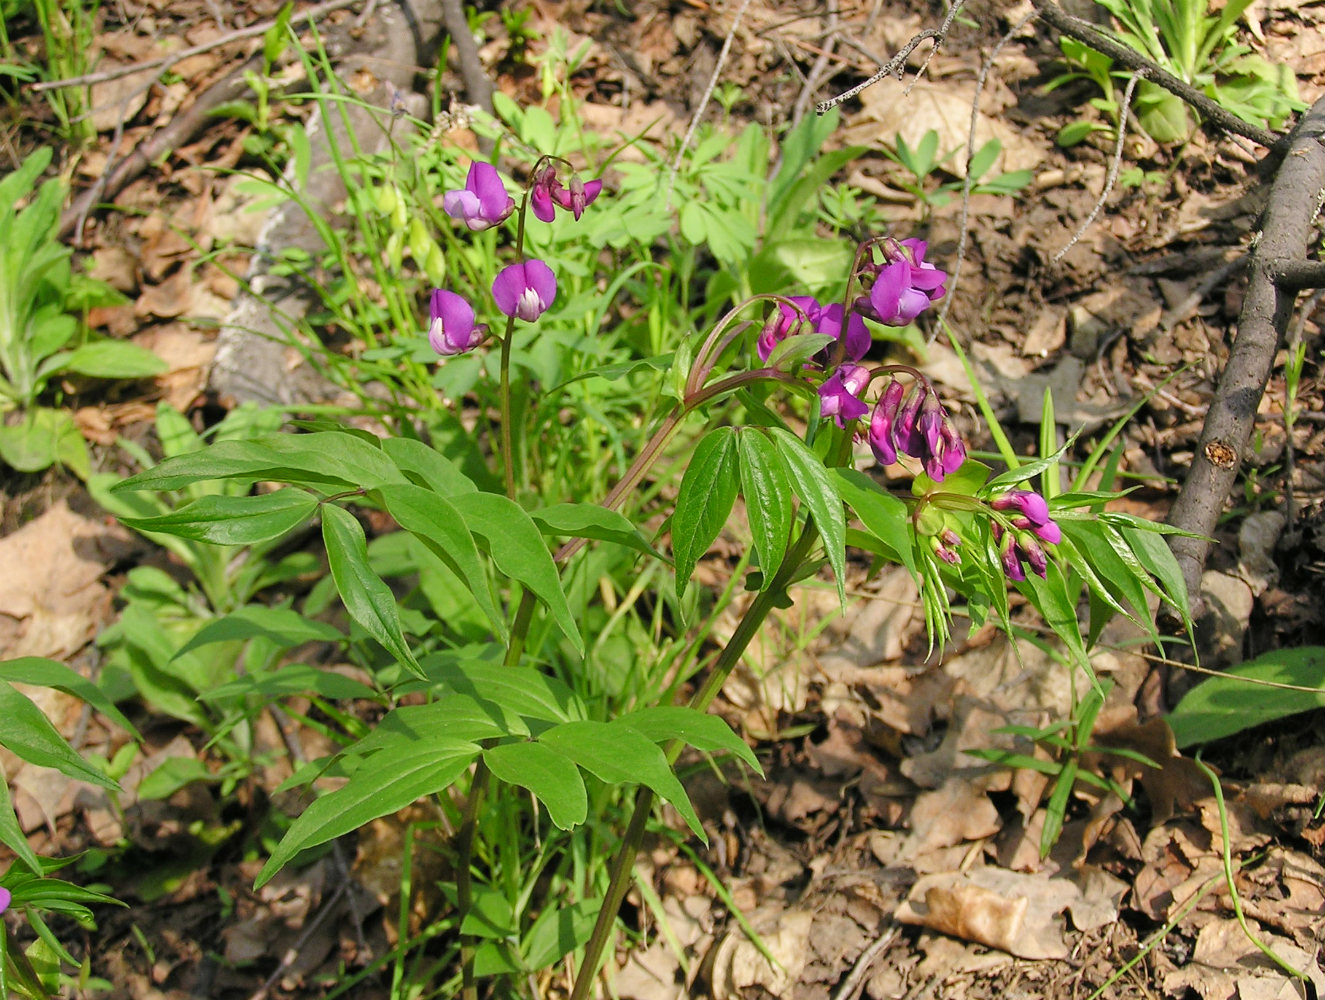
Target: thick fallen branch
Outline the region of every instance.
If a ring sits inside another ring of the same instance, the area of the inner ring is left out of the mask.
[[[1192,466],[1168,519],[1170,524],[1200,537],[1171,536],[1171,547],[1183,571],[1195,613],[1200,614],[1200,581],[1210,544],[1210,536],[1224,510],[1247,449],[1259,404],[1272,369],[1276,350],[1287,329],[1298,293],[1288,282],[1276,284],[1274,272],[1286,274],[1294,269],[1285,263],[1304,261],[1325,183],[1325,97],[1314,104],[1288,138],[1288,148],[1274,179],[1259,239],[1251,256],[1249,284],[1238,321],[1238,332],[1208,412]]]

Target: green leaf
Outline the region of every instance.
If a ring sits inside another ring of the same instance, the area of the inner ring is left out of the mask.
[[[247,545],[281,537],[307,520],[317,508],[318,500],[304,489],[285,488],[268,493],[251,496],[207,495],[165,515],[143,518],[121,516],[119,520],[130,528],[145,532],[159,532],[193,540],[225,545]]]
[[[378,722],[371,732],[346,750],[347,758],[363,758],[378,752],[394,754],[415,744],[425,744],[439,739],[474,741],[496,738],[510,735],[525,736],[529,732],[519,718],[495,703],[464,695],[454,694],[424,705],[401,706],[392,710]]]
[[[675,807],[695,834],[707,844],[707,838],[682,786],[671,769],[661,749],[639,732],[625,725],[593,721],[578,721],[557,726],[541,734],[540,742],[564,755],[608,784],[626,785],[643,784]]]
[[[250,673],[200,693],[198,697],[205,702],[254,695],[270,700],[294,696],[314,696],[337,701],[347,701],[356,699],[375,700],[379,698],[378,692],[368,685],[332,670],[298,663],[283,665],[275,670]]]
[[[554,824],[561,829],[569,830],[583,823],[587,814],[587,795],[583,781],[575,764],[564,755],[539,742],[513,742],[492,747],[484,752],[484,759],[494,775],[505,782],[525,788],[534,793],[546,808]]]
[[[796,371],[813,356],[836,342],[836,338],[828,334],[802,333],[795,336],[790,336],[778,343],[770,353],[766,363],[768,367],[786,372]]]
[[[588,941],[601,908],[601,900],[588,899],[566,906],[547,906],[534,922],[521,944],[526,971],[535,972],[549,968],[568,954]]]
[[[1325,647],[1309,646],[1292,649],[1274,650],[1201,682],[1184,696],[1167,718],[1178,747],[1182,748],[1223,738],[1261,724],[1325,706]],[[1265,686],[1257,681],[1314,689],[1305,691]]]
[[[66,466],[85,481],[92,474],[86,445],[70,411],[34,407],[29,409],[19,423],[0,427],[0,460],[20,472],[39,472],[58,462]]]
[[[389,437],[382,441],[382,450],[396,465],[405,474],[444,497],[476,492],[478,488],[452,461],[433,448],[416,439]]]
[[[167,798],[182,788],[195,782],[214,782],[220,779],[211,773],[203,762],[196,757],[169,757],[143,778],[137,790],[138,798],[144,800],[161,800]]]
[[[18,822],[12,803],[8,783],[4,775],[0,772],[0,842],[10,849],[18,859],[33,871],[41,871],[41,865]],[[0,956],[1,963],[4,956]],[[1,989],[0,995],[4,995]]]
[[[160,374],[168,370],[168,364],[153,352],[126,341],[103,339],[85,344],[64,355],[61,361],[60,370],[101,378],[121,378],[126,379],[141,378]]]
[[[333,504],[325,504],[322,513],[323,537],[332,576],[345,606],[350,615],[399,662],[422,678],[423,673],[404,639],[396,600],[390,588],[370,569],[364,530],[350,513]]]
[[[753,751],[721,717],[684,706],[655,706],[632,712],[618,718],[616,722],[639,732],[654,743],[681,740],[697,749],[708,752],[723,750],[731,751],[744,761],[757,773],[762,776],[762,769]]]
[[[490,703],[526,719],[547,722],[566,722],[585,719],[585,711],[582,702],[564,683],[532,667],[511,667],[479,662],[445,662],[436,666],[424,660],[429,682],[445,689],[470,696],[483,703]]]
[[[746,428],[738,436],[741,485],[762,576],[762,589],[766,589],[781,566],[785,555],[793,519],[793,490],[785,462],[777,446],[758,428]]]
[[[1184,622],[1190,622],[1191,616],[1187,590],[1181,569],[1170,548],[1157,531],[1131,526],[1120,526],[1119,530],[1127,540],[1140,563],[1152,574],[1162,587],[1164,599],[1170,601],[1179,612]]]
[[[533,511],[530,516],[545,534],[578,537],[612,542],[653,557],[664,558],[648,542],[628,518],[616,511],[588,503],[561,503]]]
[[[682,479],[671,523],[672,550],[676,566],[676,586],[678,598],[682,595],[698,561],[716,538],[730,515],[737,493],[737,470],[736,431],[729,427],[722,427],[711,432],[698,443]]]
[[[64,664],[53,660],[37,657],[24,657],[0,663],[0,680],[43,686],[62,691],[79,698],[113,721],[136,739],[142,738],[131,722],[118,710],[110,699],[94,684]]]
[[[841,603],[845,606],[845,516],[842,503],[832,478],[820,459],[798,438],[783,428],[776,427],[771,430],[785,459],[798,495],[808,509],[823,540],[825,554],[834,573]]]
[[[1078,662],[1088,668],[1089,662],[1082,639],[1080,626],[1076,614],[1074,598],[1069,595],[1068,586],[1057,563],[1049,561],[1046,578],[1042,579],[1033,573],[1028,574],[1024,586],[1030,591],[1031,601],[1050,627],[1064,642],[1076,657]]]
[[[460,513],[452,503],[439,494],[413,484],[395,484],[379,488],[379,493],[388,511],[405,530],[411,533],[438,559],[462,581],[498,637],[505,639],[508,633],[506,622],[493,599],[488,575],[473,536]]]
[[[112,790],[118,789],[118,785],[72,750],[55,729],[47,717],[35,704],[6,681],[0,681],[0,745],[27,762],[42,767],[54,768],[69,777]]]
[[[290,827],[255,880],[255,888],[261,887],[301,851],[327,842],[382,816],[392,814],[422,798],[439,792],[450,786],[465,772],[481,750],[475,743],[454,739],[439,739],[429,742],[404,745],[388,753],[378,753],[366,759],[344,786],[314,801]]]
[[[242,641],[259,638],[270,642],[280,649],[287,649],[311,642],[340,642],[346,638],[339,630],[329,624],[312,620],[290,608],[269,607],[261,605],[246,605],[223,617],[210,622],[197,632],[175,655],[182,656],[201,646],[219,642]]]
[[[834,473],[839,496],[854,512],[866,529],[881,542],[894,560],[905,566],[914,578],[919,579],[913,548],[913,531],[908,510],[904,502],[886,491],[867,475],[852,469],[835,469]]]
[[[539,530],[527,513],[506,496],[490,493],[473,493],[451,498],[452,502],[470,531],[483,538],[498,570],[529,588],[548,608],[554,621],[580,654],[584,653],[584,643],[562,589],[559,574]]]
[[[407,481],[403,474],[379,447],[349,433],[323,431],[305,434],[275,434],[249,441],[225,440],[199,451],[176,456],[117,484],[111,491],[142,490],[173,490],[201,481],[228,479],[251,482],[274,481],[339,490],[376,488],[382,484]]]

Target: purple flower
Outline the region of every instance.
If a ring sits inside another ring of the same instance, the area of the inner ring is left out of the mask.
[[[936,483],[958,470],[966,459],[965,445],[937,396],[927,383],[915,382],[903,397],[901,384],[893,380],[885,389],[871,420],[870,442],[877,459],[883,464],[893,464],[901,453],[921,460],[925,472]]]
[[[4,887],[0,887],[0,914],[6,912],[12,901],[12,895],[11,891]]]
[[[530,204],[536,217],[542,221],[550,223],[554,219],[556,205],[571,212],[575,220],[579,220],[585,209],[600,194],[603,185],[600,178],[583,183],[577,175],[573,175],[568,188],[560,183],[554,166],[547,165],[535,174],[530,192]]]
[[[452,356],[467,352],[481,344],[487,333],[486,325],[475,325],[475,311],[459,294],[443,289],[433,289],[430,300],[430,324],[428,336],[430,345],[439,355]]]
[[[869,411],[867,405],[859,398],[869,384],[871,371],[857,364],[844,364],[818,388],[822,415],[834,417],[839,427],[845,427],[847,423],[863,416]]]
[[[961,538],[952,529],[945,529],[940,535],[928,536],[928,541],[932,550],[936,556],[951,565],[960,565],[960,556],[956,549],[961,545]]]
[[[601,191],[602,183],[601,179],[592,180],[586,183],[581,181],[578,175],[573,175],[568,189],[562,188],[558,183],[551,193],[554,201],[564,209],[571,211],[575,220],[578,221],[587,205],[593,202]]]
[[[1057,545],[1062,539],[1061,529],[1051,518],[1047,503],[1041,495],[1031,490],[1015,489],[999,495],[990,501],[991,508],[998,511],[1015,512],[1010,518],[1010,524],[1015,529],[1032,532],[1039,541]]]
[[[503,269],[493,282],[492,293],[499,308],[504,314],[532,322],[550,307],[555,298],[557,288],[555,275],[550,267],[541,260],[533,258],[524,262],[510,265]]]
[[[885,251],[887,262],[872,267],[876,276],[867,296],[857,299],[857,308],[868,317],[888,326],[904,326],[912,322],[936,300],[945,294],[947,273],[924,261],[927,244],[923,240],[910,239],[897,243],[889,243]]]
[[[868,439],[877,460],[881,465],[892,465],[898,461],[898,450],[895,433],[895,426],[904,392],[904,386],[895,379],[890,379],[872,413]]]
[[[1053,521],[1047,521],[1045,527],[1052,529],[1047,537],[1027,528],[1005,529],[998,521],[992,521],[991,526],[992,537],[999,546],[1000,561],[1008,578],[1014,581],[1026,580],[1024,566],[1028,565],[1039,577],[1044,578],[1047,572],[1047,556],[1041,542],[1049,542],[1056,544],[1061,538],[1061,532]],[[1013,521],[1025,521],[1025,518],[1017,518]]]
[[[766,362],[776,345],[788,337],[804,331],[805,325],[814,333],[826,334],[840,340],[842,333],[842,307],[839,302],[824,306],[811,296],[789,296],[788,302],[780,302],[778,311],[774,312],[757,338],[757,351],[762,361]],[[845,361],[856,362],[862,359],[870,347],[871,337],[861,318],[853,312],[847,320]],[[826,365],[835,351],[831,345],[815,357]]]
[[[475,161],[471,163],[464,188],[446,192],[443,197],[443,208],[448,215],[463,222],[471,231],[481,231],[498,225],[514,211],[515,203],[508,193],[495,167],[488,163]]]

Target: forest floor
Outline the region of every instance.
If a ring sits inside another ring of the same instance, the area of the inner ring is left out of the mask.
[[[1097,759],[1134,796],[1131,804],[1080,785],[1054,852],[1040,858],[1047,776],[996,769],[962,751],[998,744],[999,726],[1047,724],[1067,716],[1073,692],[1051,653],[987,627],[930,656],[914,584],[900,569],[867,580],[863,563],[849,587],[858,601],[807,644],[801,638],[834,613],[836,595],[813,590],[768,628],[724,691],[717,710],[756,745],[768,777],[759,782],[699,769],[688,787],[711,838],[692,856],[660,841],[643,856],[670,926],[664,937],[637,896],[626,907],[651,944],[618,958],[613,988],[621,998],[837,998],[854,968],[853,995],[881,998],[1087,997],[1171,921],[1174,925],[1103,996],[1260,1000],[1325,994],[1325,824],[1314,814],[1325,779],[1325,716],[1316,711],[1227,738],[1204,751],[1226,782],[1228,838],[1242,908],[1255,932],[1310,981],[1291,981],[1243,935],[1223,878],[1221,818],[1207,779],[1174,748],[1154,710],[1197,679],[1167,667],[1169,691],[1155,694],[1155,657],[1108,634],[1093,666],[1115,683],[1093,739],[1161,758],[1159,775]],[[1235,326],[1245,282],[1241,269],[1266,194],[1257,150],[1208,129],[1169,149],[1133,132],[1123,166],[1143,168],[1139,185],[1115,187],[1101,213],[1059,262],[1052,260],[1092,213],[1106,181],[1108,141],[1059,148],[1053,140],[1093,96],[1084,84],[1044,90],[1061,68],[1056,38],[1034,20],[1002,48],[980,99],[978,138],[1000,138],[1003,170],[1030,169],[1034,181],[1017,197],[973,196],[963,269],[948,319],[967,345],[1000,419],[1028,446],[1036,437],[1045,387],[1052,388],[1062,433],[1098,430],[1146,398],[1124,432],[1123,467],[1146,478],[1126,502],[1129,511],[1162,521],[1184,475]],[[105,911],[79,944],[114,998],[320,997],[340,973],[379,955],[396,933],[391,883],[405,818],[372,823],[349,860],[356,889],[338,894],[331,859],[254,892],[255,865],[194,834],[229,829],[263,806],[283,775],[261,779],[221,809],[215,786],[193,784],[170,798],[111,811],[48,771],[6,765],[19,817],[40,853],[119,855],[104,881],[130,908]],[[589,50],[571,82],[590,127],[676,142],[697,108],[729,32],[733,43],[717,77],[731,93],[731,125],[780,126],[865,76],[943,12],[920,4],[862,4],[850,12],[761,0],[653,0],[627,5],[529,0],[517,4],[534,48],[558,26]],[[243,271],[244,255],[208,256],[214,242],[257,238],[214,168],[242,163],[247,125],[217,116],[153,162],[73,237],[92,270],[130,299],[93,317],[98,329],[154,349],[171,367],[157,379],[104,389],[72,384],[66,401],[100,462],[122,435],[143,440],[159,400],[209,422],[228,404],[207,383],[217,326],[240,290],[222,265]],[[1218,621],[1203,632],[1205,667],[1218,668],[1325,635],[1325,412],[1320,295],[1302,299],[1293,326],[1308,352],[1289,439],[1282,364],[1271,379],[1257,422],[1256,447],[1207,568],[1206,591]],[[60,471],[5,479],[0,537],[0,652],[93,666],[95,636],[115,619],[124,571],[159,555],[100,512],[73,475]],[[845,105],[838,145],[868,146],[841,180],[879,199],[879,228],[927,235],[930,257],[952,270],[959,242],[960,198],[927,207],[902,190],[884,149],[936,129],[942,152],[964,146],[981,61],[1023,12],[974,2],[917,80],[927,45],[914,53],[904,82],[887,78]],[[94,186],[114,160],[185,110],[190,99],[261,43],[234,40],[175,64],[169,84],[147,88],[138,75],[100,86],[97,142],[70,159],[76,191]],[[276,2],[122,0],[102,7],[101,66],[150,59],[163,38],[196,45],[277,13]],[[1295,70],[1305,102],[1325,91],[1325,4],[1280,0],[1252,5],[1252,46]],[[522,104],[539,101],[537,75],[492,15],[482,58],[497,88]],[[140,711],[136,719],[148,742],[142,774],[165,757],[209,754],[198,732]],[[970,385],[955,355],[938,340],[927,348],[923,367],[958,404],[964,431],[980,441]],[[64,735],[94,749],[114,744],[72,701],[53,695],[44,706]],[[720,586],[729,568],[721,542],[699,577]],[[779,963],[770,965],[730,913],[737,906]],[[33,136],[13,119],[8,146],[19,159]],[[385,987],[364,985],[353,996],[386,996]],[[702,868],[731,889],[722,900]]]

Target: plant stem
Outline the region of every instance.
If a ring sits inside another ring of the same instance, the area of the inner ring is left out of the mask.
[[[501,441],[504,483],[507,496],[513,500],[517,497],[514,473],[515,457],[513,447],[510,375],[510,360],[515,322],[515,317],[508,317],[506,330],[502,339],[500,361],[500,407]]]
[[[609,884],[569,1000],[586,1000],[601,963],[612,928],[629,886],[635,861],[654,802],[654,793],[646,786],[638,790],[631,821],[611,865]],[[720,653],[706,682],[690,701],[689,707],[703,712],[721,689],[728,676],[776,604],[776,598],[793,578],[818,538],[818,533],[811,519],[807,519],[804,529],[769,587],[758,595],[744,614],[730,640]],[[684,744],[677,739],[667,746],[666,754],[669,764],[674,763]]]
[[[489,780],[489,772],[480,756],[477,763],[468,798],[465,805],[460,828],[457,837],[457,868],[456,872],[457,904],[462,917],[471,911],[473,894],[471,865],[477,825],[478,808]],[[460,953],[462,972],[462,1000],[477,1000],[477,988],[473,969],[475,949],[470,937],[462,934]]]

